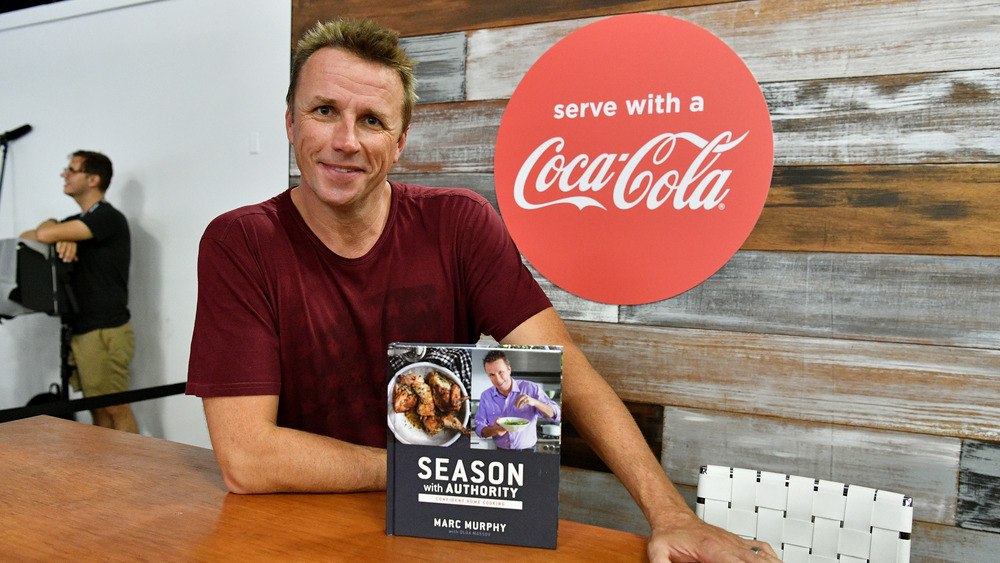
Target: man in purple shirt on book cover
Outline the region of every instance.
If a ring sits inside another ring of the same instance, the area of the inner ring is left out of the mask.
[[[518,450],[533,450],[537,441],[536,422],[539,415],[553,422],[559,422],[561,418],[561,408],[541,391],[537,384],[527,381],[518,381],[512,378],[510,363],[502,350],[491,350],[484,358],[484,368],[493,386],[482,393],[475,420],[477,434],[483,438],[492,438],[499,449]],[[523,430],[515,432],[509,432],[497,422],[504,417],[519,417],[528,421]]]

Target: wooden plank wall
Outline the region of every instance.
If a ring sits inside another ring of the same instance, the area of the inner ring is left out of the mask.
[[[915,498],[914,561],[992,561],[1000,545],[1000,317],[1000,1],[904,0],[843,0],[647,1],[575,0],[520,2],[364,0],[293,0],[293,36],[320,19],[367,16],[399,30],[419,64],[420,96],[406,150],[392,178],[429,185],[469,187],[493,199],[493,145],[507,99],[531,64],[558,39],[599,17],[632,12],[657,12],[699,24],[724,40],[743,58],[760,83],[771,112],[775,135],[775,174],[767,202],[756,229],[736,256],[711,279],[679,297],[650,305],[618,307],[589,302],[566,293],[537,275],[583,348],[649,430],[655,424],[663,466],[691,503],[700,464],[726,464],[855,483],[904,493]],[[561,516],[645,534],[648,530],[636,506],[611,474],[567,467],[562,472]]]

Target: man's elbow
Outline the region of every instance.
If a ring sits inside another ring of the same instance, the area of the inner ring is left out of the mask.
[[[232,471],[223,470],[222,473],[224,485],[229,492],[242,495],[247,494],[255,494],[255,491],[250,487],[246,485],[244,480],[243,480]]]
[[[35,231],[35,236],[34,240],[47,244],[54,244],[59,241],[57,238],[45,229],[40,229]]]
[[[217,459],[222,475],[224,484],[231,493],[244,495],[277,492],[268,488],[260,477],[259,471],[255,470],[255,464],[237,462],[231,459],[225,459],[217,455]]]

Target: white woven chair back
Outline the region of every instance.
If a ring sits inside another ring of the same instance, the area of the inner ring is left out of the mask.
[[[912,525],[912,499],[901,494],[835,482],[754,470],[708,465],[702,467],[698,482],[696,513],[703,520],[746,538],[768,542],[784,563],[863,563],[907,563],[910,557],[910,536]]]

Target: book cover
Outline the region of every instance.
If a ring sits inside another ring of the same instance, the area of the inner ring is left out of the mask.
[[[393,343],[388,349],[386,534],[548,548],[556,548],[558,525],[558,490],[561,436],[562,348]]]

